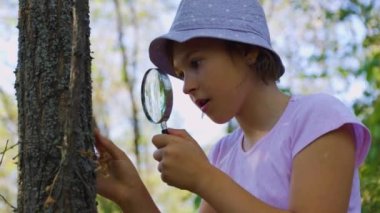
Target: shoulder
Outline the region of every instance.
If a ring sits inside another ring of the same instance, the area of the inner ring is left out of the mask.
[[[211,163],[215,164],[220,161],[220,159],[228,153],[234,145],[238,144],[238,141],[241,140],[242,135],[242,131],[239,127],[232,132],[221,138],[212,148],[209,154],[209,158],[211,162]]]
[[[312,122],[312,124],[315,122],[325,122],[327,121],[332,124],[336,125],[336,122],[358,122],[356,117],[353,111],[340,100],[332,95],[320,93],[310,95],[302,96],[297,96],[296,99],[297,102],[295,111],[295,122],[301,123],[305,126],[305,122]]]
[[[368,130],[359,120],[351,109],[338,99],[328,94],[313,94],[315,95],[299,96],[297,100],[298,102],[294,111],[294,116],[292,126],[291,137],[292,154],[293,158],[300,151],[320,137],[330,132],[337,130],[344,125],[348,125],[352,127],[357,151],[357,164],[360,164],[367,154],[370,142],[370,135]]]
[[[349,111],[348,107],[344,105],[344,103],[337,98],[331,95],[322,93],[316,93],[318,94],[314,94],[305,96],[298,96],[299,105],[299,109],[305,111],[316,110],[320,111],[339,110]]]
[[[294,136],[299,134],[304,135],[305,132],[308,135],[313,135],[313,133],[320,134],[330,130],[336,129],[346,123],[358,122],[353,112],[338,99],[333,96],[327,94],[319,93],[310,95],[296,97],[296,103],[295,107],[293,111],[294,114],[293,119],[293,134]]]

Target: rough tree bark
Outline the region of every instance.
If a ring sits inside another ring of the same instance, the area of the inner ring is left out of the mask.
[[[131,122],[133,126],[133,133],[134,151],[136,158],[136,166],[140,171],[141,167],[141,156],[139,148],[141,144],[140,142],[141,138],[140,127],[138,116],[139,111],[137,105],[137,99],[135,96],[135,89],[136,81],[133,75],[129,74],[128,69],[129,61],[128,59],[127,48],[123,41],[124,37],[124,26],[122,14],[121,7],[119,0],[114,0],[116,16],[117,31],[118,37],[118,42],[120,50],[122,60],[122,64],[121,73],[123,81],[127,87],[130,95],[130,100],[132,111],[132,115]],[[135,33],[134,38],[137,39],[138,37],[138,27],[136,10],[135,6],[136,2],[132,1],[128,2],[131,16],[131,23],[133,27]],[[136,73],[137,65],[138,46],[138,42],[135,42],[132,52],[131,59],[131,65],[132,73]]]
[[[16,90],[19,118],[19,157],[18,212],[96,212],[95,166],[93,159],[93,148],[91,90],[90,64],[91,64],[89,37],[90,32],[89,23],[89,0],[19,0],[19,42],[18,65],[15,72],[16,76]]]

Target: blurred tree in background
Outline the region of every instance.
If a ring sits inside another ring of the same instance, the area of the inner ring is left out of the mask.
[[[371,131],[373,138],[371,149],[365,163],[361,168],[361,186],[364,213],[376,212],[380,207],[380,76],[380,12],[380,2],[376,0],[347,0],[333,1],[323,0],[319,1],[305,0],[262,0],[266,12],[274,47],[283,58],[287,70],[280,84],[282,88],[296,94],[305,94],[317,92],[326,92],[336,96],[353,109]],[[190,193],[169,187],[162,183],[156,168],[157,164],[152,160],[152,147],[149,142],[151,135],[158,130],[148,123],[141,111],[139,100],[139,88],[143,72],[151,66],[148,58],[147,49],[150,40],[156,36],[167,31],[173,18],[179,0],[116,0],[112,1],[94,0],[90,2],[92,57],[94,57],[92,65],[93,93],[93,111],[102,132],[107,135],[126,152],[137,165],[149,190],[163,212],[195,212],[194,196]],[[11,45],[17,38],[16,22],[17,18],[17,4],[12,0],[2,0],[0,4],[0,122],[0,152],[4,158],[0,170],[0,192],[11,204],[15,205],[16,170],[13,159],[17,154],[14,149],[2,153],[8,140],[8,148],[14,146],[17,140],[17,112],[13,90],[8,89],[16,64],[9,55],[18,50],[11,50]],[[98,199],[100,212],[118,212],[118,208],[105,199]],[[13,209],[0,198],[0,212],[9,212]],[[177,128],[184,128],[179,120]]]

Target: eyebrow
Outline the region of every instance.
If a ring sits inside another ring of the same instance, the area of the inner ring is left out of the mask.
[[[193,54],[200,51],[198,48],[196,49],[190,50],[190,51],[186,53],[183,57],[181,57],[179,61],[181,62],[179,63],[182,63],[187,59]],[[175,65],[173,60],[173,68],[175,72],[179,70]]]

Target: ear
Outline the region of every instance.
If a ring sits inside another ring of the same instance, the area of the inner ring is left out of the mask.
[[[260,50],[258,49],[260,48],[251,48],[247,50],[246,49],[245,56],[244,55],[246,62],[248,65],[252,65],[252,64],[256,63],[257,58]]]

